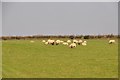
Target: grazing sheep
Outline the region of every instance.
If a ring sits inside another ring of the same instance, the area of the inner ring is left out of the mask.
[[[48,43],[49,42],[45,42],[46,46]]]
[[[60,40],[56,40],[56,45],[60,44],[61,41]]]
[[[32,43],[34,43],[34,41],[29,41]]]
[[[87,41],[83,41],[82,45],[85,46],[87,45]]]
[[[63,45],[68,45],[68,43],[67,42],[63,42]]]
[[[67,40],[67,43],[71,43],[71,40]]]
[[[109,40],[109,44],[115,43],[115,40]]]
[[[68,46],[71,48],[72,48],[76,47],[76,43],[72,43]]]
[[[48,41],[48,44],[50,44],[54,45],[55,41],[55,40],[48,39],[47,43]]]
[[[78,41],[74,39],[73,42],[74,43],[78,43]]]
[[[79,45],[84,41],[80,40],[78,41],[78,45]]]
[[[55,40],[51,40],[50,44],[54,45],[55,44]]]
[[[60,43],[63,43],[65,41],[60,41]]]
[[[84,46],[88,45],[84,42],[81,44]]]
[[[87,43],[87,41],[82,41],[85,43]]]
[[[41,41],[44,43],[47,41],[43,40]]]

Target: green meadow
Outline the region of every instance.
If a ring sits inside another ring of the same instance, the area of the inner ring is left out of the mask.
[[[108,40],[106,39],[90,39],[86,40],[87,42],[87,46],[77,45],[77,47],[75,48],[70,48],[67,46],[61,44],[59,45],[45,45],[43,42],[42,44],[42,39],[38,40],[32,40],[36,42],[32,43],[31,44],[30,40],[8,40],[2,41],[2,77],[5,78],[117,78],[118,76],[118,44],[117,39],[115,44],[108,44]]]

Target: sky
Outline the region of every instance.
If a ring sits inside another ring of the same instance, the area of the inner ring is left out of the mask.
[[[22,35],[20,36],[27,35],[86,35],[108,34],[118,34],[118,3],[116,2],[3,2],[2,5],[2,35],[8,36],[13,35]]]
[[[3,2],[119,2],[120,0],[0,0]]]

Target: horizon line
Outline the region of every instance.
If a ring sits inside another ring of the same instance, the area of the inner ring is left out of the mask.
[[[1,2],[119,2],[120,0],[1,0]]]
[[[76,35],[72,34],[58,35],[45,35],[40,34],[36,35],[0,35],[0,37],[7,36],[87,36],[87,35],[91,36],[96,35],[94,36],[103,35],[116,35],[114,36],[119,35],[120,35],[120,34],[87,34],[83,35],[81,34],[77,35],[76,33]]]

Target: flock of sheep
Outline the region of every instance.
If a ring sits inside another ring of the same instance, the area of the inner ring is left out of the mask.
[[[70,48],[73,48],[77,46],[77,44],[80,45],[86,46],[87,45],[87,41],[80,40],[76,40],[74,39],[73,41],[69,40],[65,41],[60,40],[56,40],[48,39],[47,41],[43,40],[41,41],[47,45],[49,44],[53,45],[57,45],[61,44],[65,45],[69,45]]]
[[[46,41],[47,40],[42,40],[43,43],[47,45],[49,44],[50,45],[57,45],[61,44],[69,46],[70,48],[74,48],[78,45],[86,46],[87,45],[87,41],[84,41],[80,39],[81,40],[75,40],[77,39],[64,41],[60,40],[57,40],[49,39]],[[109,40],[109,44],[115,43],[115,40]],[[30,41],[32,43],[35,41]]]

